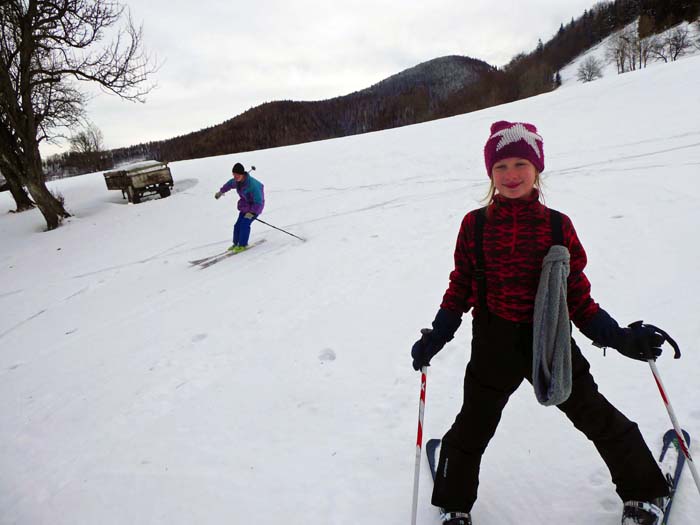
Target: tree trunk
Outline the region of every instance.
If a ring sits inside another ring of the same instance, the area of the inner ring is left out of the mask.
[[[22,179],[17,167],[10,162],[0,153],[0,171],[6,180],[9,190],[13,197],[17,207],[15,211],[18,212],[22,212],[34,208],[34,203],[32,202],[23,186]]]
[[[30,176],[27,180],[28,190],[45,219],[47,224],[47,230],[52,230],[57,228],[61,223],[62,219],[71,216],[65,210],[61,202],[53,196],[46,186],[44,181]]]
[[[12,194],[16,204],[16,213],[22,212],[34,208],[34,203],[32,202],[20,181],[14,174],[6,171],[2,171],[7,181],[10,193]]]
[[[63,218],[71,217],[65,209],[62,202],[57,199],[47,188],[44,179],[41,162],[41,158],[38,149],[38,144],[34,143],[34,148],[27,152],[27,170],[25,183],[29,192],[37,206],[40,210],[46,221],[48,230],[56,229],[60,224]]]

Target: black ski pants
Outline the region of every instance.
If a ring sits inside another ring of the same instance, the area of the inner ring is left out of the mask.
[[[471,358],[465,373],[463,406],[453,425],[443,438],[432,498],[432,504],[448,511],[469,512],[476,499],[481,458],[500,421],[502,411],[511,395],[525,378],[532,383],[532,324],[511,322],[487,312],[474,318]],[[572,339],[572,370],[573,382],[571,396],[557,407],[596,447],[609,469],[618,494],[623,501],[634,500],[646,501],[668,494],[668,486],[653,456],[645,443],[636,423],[629,420],[599,393],[588,363]]]

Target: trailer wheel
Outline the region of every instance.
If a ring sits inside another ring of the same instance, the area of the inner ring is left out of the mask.
[[[161,198],[165,198],[171,195],[171,192],[170,187],[166,186],[161,186],[158,191],[161,197]]]

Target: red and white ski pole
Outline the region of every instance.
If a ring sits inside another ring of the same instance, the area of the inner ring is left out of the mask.
[[[683,433],[667,394],[654,359],[649,359],[648,362],[660,393],[671,421],[681,450],[686,459],[699,492],[700,492],[700,477],[697,470],[689,450],[689,445],[685,440]],[[653,325],[645,324],[641,321],[630,324],[631,327],[635,325],[641,326],[643,325],[654,330],[655,333],[663,337],[664,341],[669,343],[674,348],[674,359],[679,359],[681,356],[680,348],[670,335],[663,330]]]
[[[686,459],[699,492],[700,492],[700,477],[690,453],[688,444],[685,440],[680,426],[661,379],[654,359],[649,359],[648,361],[658,388],[673,426],[680,448]]]
[[[420,467],[423,435],[423,424],[425,404],[426,386],[427,370],[427,366],[423,366],[421,369],[421,385],[419,405],[419,415],[416,448],[416,456],[414,478],[412,513],[412,525],[416,525],[419,484]]]

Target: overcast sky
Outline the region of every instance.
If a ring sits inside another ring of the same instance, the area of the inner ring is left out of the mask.
[[[540,37],[545,43],[560,27],[599,1],[595,0],[402,0],[349,0],[344,2],[309,0],[131,0],[126,2],[135,22],[143,24],[145,48],[161,66],[151,79],[156,85],[143,104],[123,101],[115,96],[91,89],[93,96],[87,108],[89,118],[101,129],[107,149],[173,137],[223,122],[252,107],[271,100],[318,100],[352,93],[426,60],[448,55],[465,55],[502,67],[517,53],[532,51]],[[46,156],[66,148],[62,146],[43,145],[42,152]]]

